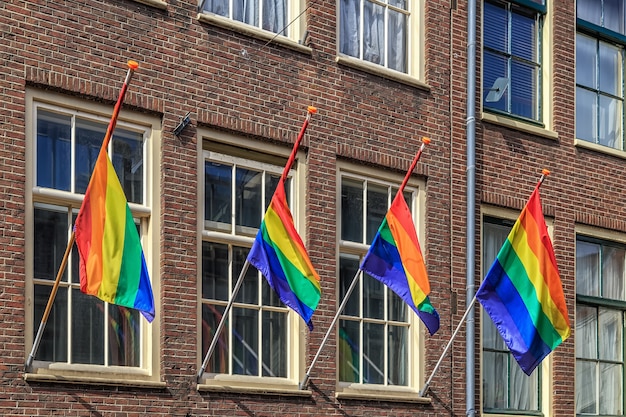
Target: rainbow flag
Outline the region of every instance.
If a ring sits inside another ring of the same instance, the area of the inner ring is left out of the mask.
[[[311,262],[303,243],[295,228],[292,216],[287,203],[283,179],[281,178],[267,210],[247,259],[253,265],[263,274],[282,302],[301,316],[312,331],[313,327],[311,318],[319,302],[321,294],[320,279]]]
[[[361,264],[360,269],[382,282],[395,292],[410,308],[414,310],[426,326],[432,336],[439,328],[439,315],[429,301],[430,286],[424,261],[410,211],[402,193],[398,191],[366,255]]]
[[[477,292],[476,297],[490,316],[499,332],[523,371],[529,375],[544,358],[570,335],[570,325],[561,282],[552,245],[542,212],[538,184],[499,252],[494,262]]]
[[[106,148],[102,148],[99,155],[74,227],[77,247],[80,255],[80,286],[83,293],[93,295],[106,302],[139,310],[150,323],[155,317],[154,300],[146,263],[137,231],[124,192],[107,153]]]

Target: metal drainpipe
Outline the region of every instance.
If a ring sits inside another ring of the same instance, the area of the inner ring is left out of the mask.
[[[466,218],[467,235],[466,258],[466,306],[473,302],[475,290],[475,232],[476,228],[475,209],[475,196],[476,190],[475,179],[476,175],[475,156],[475,112],[476,88],[476,0],[468,0],[467,35],[467,113],[466,124],[467,146],[467,164],[466,168],[467,184],[466,195],[467,199]],[[466,413],[467,417],[472,417],[476,414],[475,405],[475,315],[474,306],[472,306],[467,320],[466,341]]]

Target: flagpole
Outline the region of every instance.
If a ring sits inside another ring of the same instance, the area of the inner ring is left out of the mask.
[[[219,340],[219,337],[224,326],[235,299],[241,287],[249,266],[250,262],[246,259],[232,293],[229,301],[223,313],[210,345],[202,364],[197,376],[197,382],[199,383],[215,348]]]
[[[39,328],[34,340],[32,348],[25,364],[25,371],[30,372],[32,364],[40,343],[54,301],[56,296],[62,275],[65,271],[71,250],[75,240],[75,232],[72,230],[62,261],[56,276],[54,284],[41,320]],[[117,100],[100,150],[107,148],[116,125],[118,116],[130,81],[134,72],[138,67],[138,62],[131,60],[127,61],[128,71]]]
[[[305,389],[310,377],[310,373],[319,358],[320,354],[336,324],[337,321],[358,281],[359,275],[361,271],[359,267],[356,273],[328,329],[319,347],[317,352],[312,361],[307,372],[306,372],[303,380],[300,384],[300,389]],[[397,192],[396,195],[401,194],[406,185],[407,184],[414,169],[421,156],[426,144],[430,144],[430,139],[426,137],[422,137],[422,144],[415,156],[406,175]]]
[[[220,333],[222,331],[233,303],[239,291],[248,268],[250,264],[247,258],[234,288],[231,294],[231,297],[223,313],[208,350],[204,358],[197,375],[197,382],[199,383],[218,342]],[[297,137],[296,141],[281,176],[280,181],[284,181],[286,178],[294,162],[299,147],[309,123],[311,115],[317,112],[316,108],[308,105],[306,118]]]
[[[457,326],[443,352],[435,366],[429,378],[426,382],[423,388],[419,391],[419,396],[424,396],[430,385],[434,376],[441,364],[443,359],[447,354],[462,325],[465,321],[471,310],[474,304],[477,299],[477,292],[473,297],[466,310],[463,316]],[[550,171],[546,169],[542,169],[542,174],[537,184],[537,188],[541,185],[547,176],[550,175]]]

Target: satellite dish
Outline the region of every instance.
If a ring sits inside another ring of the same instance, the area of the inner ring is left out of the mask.
[[[495,81],[487,96],[485,99],[486,102],[495,102],[499,101],[505,92],[509,84],[509,78],[503,77],[498,77]]]

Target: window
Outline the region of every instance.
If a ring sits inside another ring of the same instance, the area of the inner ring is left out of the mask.
[[[482,325],[482,404],[484,413],[511,413],[536,414],[540,412],[541,400],[540,384],[541,378],[541,367],[538,367],[529,377],[523,372],[510,352],[495,326],[487,314],[483,314]],[[483,223],[483,277],[487,273],[497,256],[515,221],[507,221],[485,216]]]
[[[576,413],[588,415],[622,415],[624,411],[624,314],[626,310],[626,271],[626,245],[614,242],[594,239],[579,234],[576,245],[576,289],[577,293],[575,345],[576,355]]]
[[[384,0],[380,1],[362,0],[339,0],[339,53],[375,64],[389,69],[418,76],[420,74],[411,74],[411,62],[417,58],[411,54],[411,38],[419,39],[419,30],[416,11],[419,1],[397,0]],[[414,41],[414,45],[420,44]]]
[[[577,20],[578,30],[576,40],[576,137],[583,140],[619,150],[625,150],[623,133],[624,113],[624,48],[626,44],[625,21],[626,15],[623,1],[577,0]]]
[[[542,123],[542,68],[541,35],[543,28],[546,8],[543,0],[521,0],[516,2],[496,1],[484,1],[483,22],[483,106],[486,110],[526,119],[532,122]]]
[[[30,138],[29,164],[32,168],[27,189],[33,192],[27,197],[31,203],[27,215],[27,232],[31,237],[31,249],[27,251],[33,310],[28,313],[32,320],[32,336],[36,334],[45,309],[79,209],[108,126],[111,108],[92,106],[82,101],[76,102],[59,96],[58,103],[52,106],[49,95],[45,96],[46,102],[40,101],[38,93],[29,92],[28,96],[31,109],[28,113]],[[41,342],[35,356],[34,368],[46,368],[54,362],[56,369],[78,365],[96,365],[104,372],[107,367],[122,373],[135,369],[148,371],[153,367],[151,354],[153,330],[137,311],[106,303],[82,293],[79,287],[78,253],[75,245],[61,280]],[[152,237],[148,232],[151,219],[152,193],[148,186],[151,174],[149,156],[152,149],[153,131],[159,122],[138,115],[138,123],[130,123],[120,119],[109,146],[108,152],[124,190],[143,244],[154,287],[155,278],[154,253],[149,250]]]
[[[245,148],[206,140],[203,152],[203,170],[204,197],[201,206],[203,210],[201,299],[202,319],[201,323],[202,355],[206,354],[246,260],[249,251],[282,173],[287,158],[249,151],[254,148],[254,142]],[[229,376],[236,376],[241,381],[241,376],[272,378],[292,381],[296,385],[301,372],[298,354],[301,320],[283,304],[264,278],[253,266],[248,266],[240,291],[236,296],[228,319],[205,371],[205,383],[212,384]],[[293,216],[297,220],[294,204],[294,177],[290,176],[285,184],[287,196]],[[240,145],[242,141],[240,137],[236,143]]]
[[[396,294],[379,281],[364,273],[340,315],[338,347],[338,376],[340,388],[348,388],[353,384],[368,384],[382,386],[407,387],[417,389],[421,356],[416,344],[419,319]],[[340,248],[339,270],[340,300],[344,298],[346,292],[359,268],[360,263],[385,216],[398,188],[396,184],[345,172],[340,175]],[[422,197],[417,190],[406,188],[404,194],[411,211],[415,213]]]

